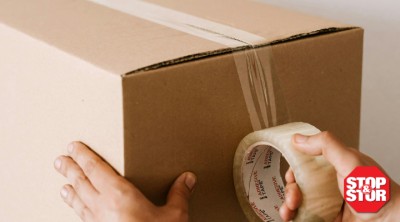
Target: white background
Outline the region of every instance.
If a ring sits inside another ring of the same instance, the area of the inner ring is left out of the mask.
[[[344,23],[363,27],[365,30],[362,93],[361,130],[361,136],[360,147],[361,151],[369,155],[380,163],[383,167],[395,181],[400,182],[400,111],[400,24],[400,1],[396,0],[385,0],[381,1],[371,0],[271,0],[260,0],[260,1],[335,20]]]

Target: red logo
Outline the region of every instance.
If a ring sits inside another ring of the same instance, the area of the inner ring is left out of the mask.
[[[347,203],[356,211],[360,213],[375,213],[379,211],[390,199],[390,180],[378,167],[374,166],[359,166],[354,169],[344,180],[344,198]]]

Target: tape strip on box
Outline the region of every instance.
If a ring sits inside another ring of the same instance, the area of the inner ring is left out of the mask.
[[[243,93],[253,129],[255,131],[278,125],[278,116],[276,100],[277,93],[280,94],[280,89],[275,82],[274,85],[271,63],[271,47],[264,49],[264,53],[257,53],[255,48],[248,49],[242,52],[238,51],[233,53]],[[286,105],[280,115],[283,116],[286,112]]]
[[[248,32],[225,25],[191,15],[167,8],[151,3],[139,0],[88,0],[122,12],[171,28],[177,30],[205,39],[233,48],[250,45],[265,43],[265,39],[262,37]]]
[[[276,91],[279,95],[279,87],[276,87],[277,83],[273,84],[271,69],[271,47],[268,48],[261,58],[257,52],[255,46],[266,43],[266,39],[260,36],[229,26],[177,11],[154,4],[138,0],[88,0],[96,3],[155,23],[224,45],[233,49],[244,49],[240,51],[232,50],[237,69],[238,74],[253,130],[258,130],[277,125],[278,121],[276,99]],[[280,113],[282,117],[286,112],[286,105]]]

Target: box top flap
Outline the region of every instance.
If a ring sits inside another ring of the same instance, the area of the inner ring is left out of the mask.
[[[1,22],[30,36],[46,43],[117,75],[122,75],[140,70],[158,67],[230,51],[232,47],[173,28],[130,14],[97,3],[108,2],[100,0],[87,1],[53,0],[38,0],[34,1],[14,0],[14,1],[0,1],[0,22]],[[170,9],[188,14],[212,22],[231,27],[262,38],[256,45],[263,45],[327,31],[334,31],[350,28],[350,26],[256,2],[224,0],[217,1],[209,0],[194,1],[162,0],[152,0],[151,6],[155,3],[163,8]],[[111,2],[122,2],[129,5],[138,1],[120,0]]]

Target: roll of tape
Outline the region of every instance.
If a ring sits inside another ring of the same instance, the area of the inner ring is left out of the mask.
[[[312,156],[306,155],[294,149],[291,144],[291,137],[296,133],[307,135],[313,135],[321,132],[312,125],[304,123],[290,123],[288,124],[274,127],[259,131],[254,132],[245,137],[240,143],[236,151],[233,168],[235,188],[238,199],[243,210],[250,222],[263,221],[282,221],[279,215],[279,208],[284,201],[284,184],[280,173],[281,155],[284,157],[293,170],[296,180],[302,194],[302,201],[294,221],[322,221],[333,221],[336,217],[340,210],[343,202],[339,189],[334,168],[321,156]]]

